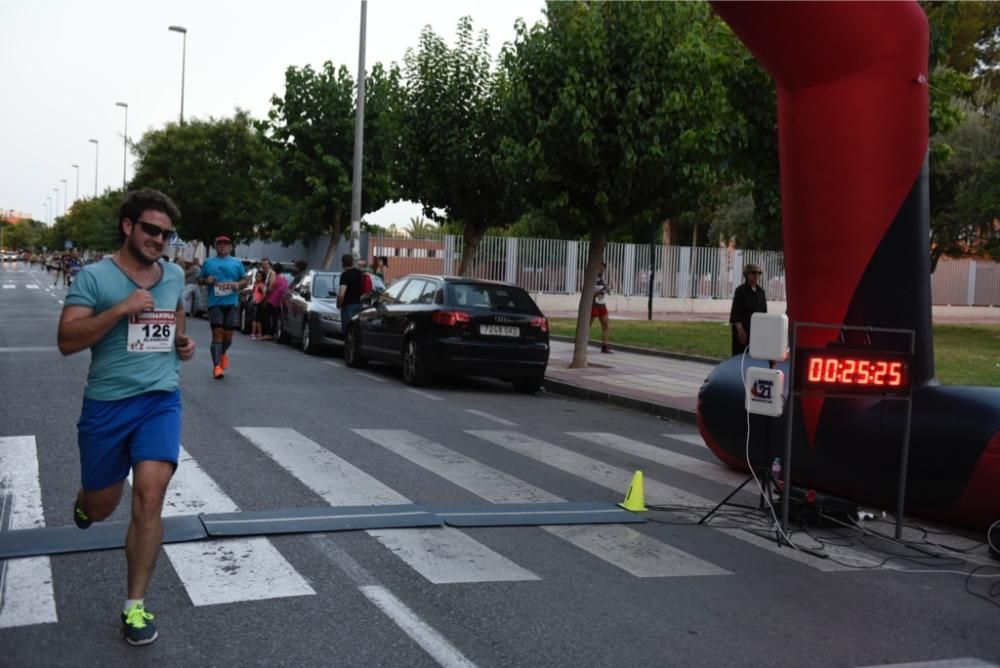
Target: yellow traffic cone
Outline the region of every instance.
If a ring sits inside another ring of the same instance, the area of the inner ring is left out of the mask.
[[[627,510],[633,512],[645,512],[647,509],[644,504],[644,490],[643,475],[641,470],[637,470],[634,474],[631,482],[623,502],[618,505]]]

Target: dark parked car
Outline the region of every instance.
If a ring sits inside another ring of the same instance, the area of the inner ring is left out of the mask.
[[[340,272],[310,270],[304,273],[291,287],[288,294],[281,307],[281,315],[277,322],[276,340],[282,343],[288,342],[292,338],[298,339],[305,353],[313,354],[324,346],[341,342],[344,337],[340,311],[336,304],[336,298],[339,288]],[[385,285],[379,277],[372,274],[371,276],[375,292],[384,289]]]
[[[402,366],[404,380],[410,385],[425,385],[436,375],[465,375],[494,377],[513,382],[515,390],[534,394],[542,384],[549,356],[548,321],[525,290],[512,284],[455,277],[411,275],[400,279],[383,292],[369,298],[370,303],[350,323],[345,342],[344,358],[348,366],[361,367],[370,359]]]

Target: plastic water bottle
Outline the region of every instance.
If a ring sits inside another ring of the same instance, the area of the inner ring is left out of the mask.
[[[780,457],[775,457],[770,468],[770,473],[773,485],[779,491],[783,489],[783,484],[784,484],[782,468]]]

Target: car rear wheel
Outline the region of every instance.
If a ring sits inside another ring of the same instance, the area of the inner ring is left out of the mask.
[[[312,336],[311,327],[307,318],[303,323],[302,328],[301,346],[304,352],[311,355],[317,353],[319,347]]]
[[[279,316],[275,322],[275,329],[274,340],[278,343],[284,344],[289,342],[289,336],[284,326],[283,318]]]
[[[423,386],[428,384],[431,380],[431,373],[427,367],[426,362],[415,337],[411,336],[404,341],[403,360],[403,376],[406,383],[413,386]]]
[[[343,352],[345,364],[349,367],[354,368],[361,368],[365,366],[367,362],[361,353],[361,343],[359,330],[357,326],[351,326],[348,330],[345,336],[344,350]]]
[[[538,392],[542,386],[543,382],[543,377],[538,377],[536,378],[530,378],[514,380],[513,385],[516,392],[528,394],[534,394]]]

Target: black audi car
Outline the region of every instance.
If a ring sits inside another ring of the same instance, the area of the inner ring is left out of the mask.
[[[362,311],[350,322],[345,341],[344,354],[346,365],[357,368],[373,360],[402,366],[404,380],[411,385],[426,385],[437,375],[494,377],[513,382],[515,390],[534,394],[542,384],[549,356],[548,321],[525,290],[511,284],[466,278],[425,275],[410,275],[398,280],[383,292],[371,295]]]

